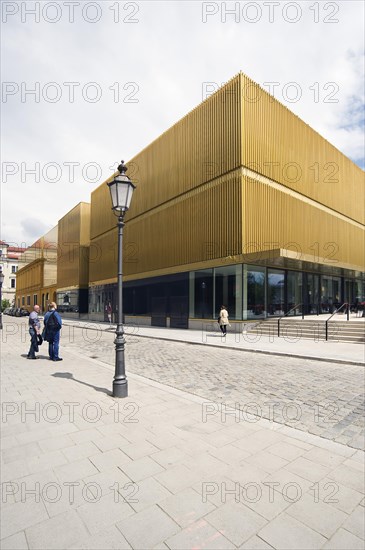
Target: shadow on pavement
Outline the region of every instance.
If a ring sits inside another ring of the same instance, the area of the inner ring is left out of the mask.
[[[37,359],[44,359],[48,360],[49,359],[48,355],[41,355],[37,354]],[[27,353],[26,353],[19,355],[23,358],[27,358],[28,357]]]
[[[68,372],[60,373],[62,372],[56,372],[58,373],[53,373],[51,376],[59,378],[63,378],[73,380],[79,383],[87,386],[92,388],[96,391],[104,393],[110,396],[112,396],[112,392],[106,388],[98,387],[80,380],[74,378],[73,374]]]

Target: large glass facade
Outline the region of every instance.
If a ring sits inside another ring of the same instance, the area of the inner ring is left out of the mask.
[[[287,312],[291,311],[290,314],[295,315],[302,312],[303,306],[303,277],[301,272],[288,271],[287,276],[287,286],[286,309]]]
[[[333,313],[341,304],[341,279],[338,277],[334,277],[325,275],[321,275],[321,313]]]
[[[354,306],[361,302],[365,301],[365,283],[360,279],[345,279],[344,284],[345,284],[344,291],[344,300]]]
[[[266,268],[259,266],[244,265],[244,288],[243,315],[243,319],[253,319],[267,316],[266,315]]]
[[[221,305],[225,305],[229,313],[229,318],[232,320],[241,319],[242,303],[242,265],[238,264],[213,269],[214,271],[214,286],[215,290],[214,295],[214,302],[213,306],[216,318],[218,316]]]
[[[188,328],[188,319],[217,319],[222,303],[227,307],[230,320],[252,320],[273,316],[309,314],[331,313],[345,301],[355,304],[365,300],[363,279],[348,279],[322,274],[280,269],[244,264],[231,265],[127,282],[123,286],[123,311],[125,315],[151,317],[152,326],[173,326],[177,328]],[[113,318],[116,318],[117,284],[96,286],[89,289],[89,313],[92,318],[107,320],[106,307],[110,302],[113,312]],[[71,292],[58,293],[58,302],[65,312],[77,307],[77,293]]]
[[[58,309],[60,313],[78,313],[87,313],[88,309],[88,289],[68,289],[70,290],[58,291],[57,294],[57,299]],[[46,301],[49,298],[45,298]]]
[[[281,270],[268,269],[268,279],[267,283],[268,289],[267,293],[268,305],[267,311],[269,316],[279,316],[285,314],[285,272]]]
[[[116,287],[116,285],[106,285],[104,286],[94,286],[89,289],[89,314],[97,314],[100,320],[107,320],[107,316],[106,309],[108,303],[110,302],[112,306],[113,312],[115,311],[115,299],[113,295],[113,287]]]
[[[341,279],[338,277],[333,277],[332,280],[332,287],[333,303],[335,308],[336,308],[340,307],[341,303]]]
[[[236,264],[212,269],[195,271],[190,273],[189,278],[189,316],[193,318],[210,319],[218,317],[221,305],[226,305],[231,320],[241,319],[242,307],[242,264]]]
[[[310,273],[304,273],[303,275],[305,280],[304,289],[304,297],[303,295],[304,303],[304,310],[305,314],[317,314],[320,312],[319,305],[319,275]]]
[[[189,316],[193,318],[211,319],[213,316],[213,284],[214,280],[213,275],[213,269],[208,269],[206,270],[201,270],[190,273],[189,287],[190,293]]]

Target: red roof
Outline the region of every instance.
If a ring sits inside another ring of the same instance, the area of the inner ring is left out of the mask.
[[[19,253],[19,254],[23,253],[26,249],[27,248],[15,247],[10,247],[9,245],[8,250],[8,252]]]

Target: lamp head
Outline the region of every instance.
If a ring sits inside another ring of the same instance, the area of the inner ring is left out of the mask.
[[[127,175],[126,176],[127,167],[122,159],[120,166],[119,164],[118,168],[119,174],[110,182],[108,184],[110,191],[112,203],[112,210],[118,214],[123,216],[128,209],[129,209],[133,193],[133,192],[136,187],[131,181]]]

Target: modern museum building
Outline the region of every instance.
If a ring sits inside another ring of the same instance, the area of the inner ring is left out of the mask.
[[[196,326],[204,320],[216,319],[222,303],[228,308],[230,320],[242,321],[282,315],[292,309],[294,313],[314,314],[331,312],[346,302],[352,303],[365,301],[364,268],[365,241],[364,236],[365,196],[364,173],[359,167],[252,80],[240,73],[126,163],[129,177],[136,186],[131,205],[125,219],[123,255],[123,310],[127,320],[138,323],[185,328]],[[57,297],[58,305],[66,304],[69,312],[89,319],[104,320],[106,308],[110,302],[114,313],[116,306],[117,229],[108,187],[105,182],[92,192],[90,204],[82,203],[76,206],[58,222]],[[17,298],[24,297],[19,270]],[[71,259],[69,242],[75,243]]]

